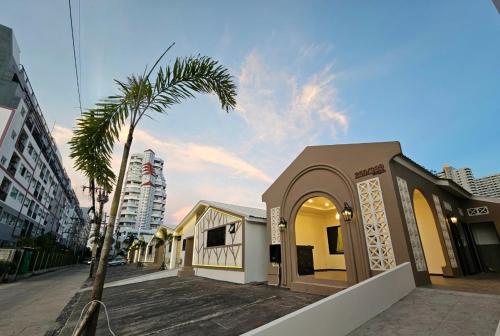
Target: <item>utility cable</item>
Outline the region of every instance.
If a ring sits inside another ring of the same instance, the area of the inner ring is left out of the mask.
[[[80,113],[84,113],[82,111],[81,96],[79,79],[77,63],[76,56],[76,52],[74,35],[73,20],[72,15],[71,0],[68,0],[69,7],[70,21],[71,30],[72,42],[73,49],[74,63],[76,78],[77,87]]]

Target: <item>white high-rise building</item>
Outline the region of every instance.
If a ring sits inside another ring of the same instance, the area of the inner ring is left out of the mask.
[[[487,176],[475,179],[475,182],[478,195],[484,196],[495,197],[500,198],[500,174],[495,174],[493,175]]]
[[[474,195],[480,196],[500,198],[500,174],[496,174],[475,179],[471,169],[466,167],[457,169],[453,167],[445,165],[442,172],[438,173],[438,177],[444,178],[452,180]]]
[[[63,165],[63,160],[40,107],[26,71],[20,62],[20,51],[12,29],[0,24],[0,247],[14,245],[20,237],[35,237],[47,233],[53,233],[57,238],[58,242],[74,250],[83,248],[87,232],[84,216],[68,175]]]
[[[129,229],[144,230],[146,231],[155,230],[163,223],[166,200],[166,184],[163,172],[164,161],[160,158],[156,157],[152,150],[148,149],[143,153],[133,154],[131,156],[124,186],[122,192],[118,218],[118,226],[120,231],[136,231]]]
[[[445,165],[442,172],[438,174],[439,177],[453,180],[455,182],[474,195],[476,192],[475,184],[474,181],[474,177],[471,169],[467,167],[457,169],[451,166]]]

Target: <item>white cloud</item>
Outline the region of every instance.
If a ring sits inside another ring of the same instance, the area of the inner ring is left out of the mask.
[[[304,80],[300,80],[297,76],[286,73],[288,72],[273,70],[265,64],[258,52],[254,51],[247,56],[239,75],[239,94],[237,111],[254,131],[258,139],[266,142],[271,141],[277,144],[283,143],[286,141],[299,139],[308,142],[327,131],[334,138],[339,129],[345,132],[348,127],[348,116],[338,108],[338,102],[337,91],[334,85],[335,77],[332,72],[331,66],[327,66],[321,71],[311,75]]]
[[[324,42],[322,43],[310,43],[312,44],[302,46],[299,50],[299,54],[300,58],[305,59],[310,59],[316,56],[329,53],[333,48],[333,45],[329,43]]]
[[[155,151],[161,152],[168,161],[168,167],[169,171],[175,170],[182,171],[204,171],[209,166],[223,171],[228,175],[233,175],[242,176],[248,179],[259,180],[265,182],[271,182],[272,180],[266,173],[249,162],[241,158],[236,154],[219,147],[209,145],[183,141],[178,139],[160,139],[151,135],[145,131],[137,129],[134,134],[134,139],[143,143],[144,145],[149,146]]]

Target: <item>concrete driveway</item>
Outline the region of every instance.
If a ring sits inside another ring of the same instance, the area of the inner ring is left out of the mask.
[[[278,318],[322,298],[322,296],[292,292],[288,290],[264,285],[241,285],[196,277],[173,277],[114,287],[105,289],[103,298],[108,310],[112,330],[118,335],[238,335]],[[60,335],[71,335],[82,308],[89,299],[89,293],[85,292]],[[105,317],[101,310],[97,335],[108,335]]]

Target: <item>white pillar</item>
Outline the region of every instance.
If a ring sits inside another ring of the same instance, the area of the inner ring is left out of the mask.
[[[174,269],[176,265],[176,259],[177,255],[176,254],[177,246],[178,242],[175,236],[173,238],[173,242],[170,259],[170,269]]]

